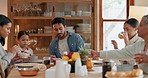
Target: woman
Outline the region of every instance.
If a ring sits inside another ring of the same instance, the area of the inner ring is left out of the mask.
[[[5,70],[7,68],[11,61],[11,60],[15,55],[17,51],[17,46],[16,45],[11,48],[10,52],[6,52],[3,48],[3,47],[5,44],[5,38],[9,35],[12,24],[10,19],[7,17],[3,15],[0,15],[0,53],[2,68]]]
[[[29,45],[29,33],[28,33],[24,31],[20,31],[18,34],[17,38],[18,40],[17,39],[18,43],[18,50],[19,54],[18,52],[17,54],[13,60],[13,62],[17,63],[24,62],[28,62],[29,60],[29,58],[32,54],[33,56],[33,51],[30,47],[29,49],[28,43]],[[22,52],[22,53],[26,53],[28,55],[29,53],[29,57],[25,58],[18,55]]]
[[[131,45],[138,42],[144,40],[142,38],[138,36],[137,32],[137,28],[139,25],[138,19],[137,21],[135,18],[130,18],[132,19],[127,19],[129,20],[125,21],[124,26],[123,30],[124,28],[123,38],[126,46]],[[118,46],[116,41],[114,40],[112,40],[112,43],[114,47],[114,49],[118,49]]]

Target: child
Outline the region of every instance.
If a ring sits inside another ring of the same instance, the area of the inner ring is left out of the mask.
[[[29,58],[31,56],[33,55],[33,50],[32,49],[28,47],[29,41],[29,34],[28,33],[24,31],[20,31],[18,34],[17,38],[18,40],[17,39],[18,43],[18,53],[17,54],[13,60],[14,63],[27,62],[29,61]],[[23,57],[19,54],[21,54],[24,53],[29,54],[29,57],[26,58]]]

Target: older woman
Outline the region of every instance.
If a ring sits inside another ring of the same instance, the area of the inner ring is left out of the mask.
[[[5,43],[5,38],[9,35],[12,24],[10,19],[7,17],[3,15],[0,15],[0,56],[1,60],[0,58],[1,61],[0,61],[2,65],[2,68],[5,70],[10,63],[12,58],[14,57],[17,51],[17,46],[13,46],[10,51],[11,52],[6,52],[3,48],[3,47]]]

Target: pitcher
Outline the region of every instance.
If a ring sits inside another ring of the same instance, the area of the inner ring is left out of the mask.
[[[55,78],[69,78],[70,70],[71,70],[71,66],[70,63],[69,65],[67,61],[59,60],[60,61],[56,61],[56,70],[55,74],[56,72]]]

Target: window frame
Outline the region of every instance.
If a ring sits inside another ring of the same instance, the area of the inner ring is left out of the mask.
[[[127,5],[126,9],[127,7],[126,11],[127,15],[126,13],[126,19],[103,19],[102,12],[102,0],[99,0],[99,18],[100,16],[99,21],[100,19],[99,23],[99,27],[100,25],[99,30],[99,40],[100,38],[99,43],[99,50],[103,50],[103,22],[123,22],[127,20],[129,15],[129,9],[130,5],[134,5],[134,0],[127,0],[127,4],[126,2]]]

